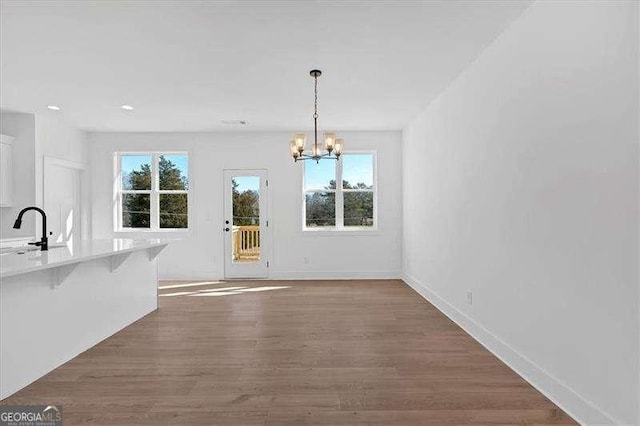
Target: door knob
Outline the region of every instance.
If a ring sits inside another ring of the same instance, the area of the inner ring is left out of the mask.
[[[227,226],[224,230],[226,231],[224,232],[228,232],[229,230],[229,229]]]
[[[225,224],[229,224],[229,220],[227,220],[226,219]]]

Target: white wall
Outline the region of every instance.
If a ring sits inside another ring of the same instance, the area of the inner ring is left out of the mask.
[[[30,237],[34,235],[35,225],[35,216],[25,217],[21,229],[13,230],[13,224],[20,210],[25,207],[34,205],[35,201],[35,116],[30,114],[0,111],[0,133],[15,137],[12,150],[13,164],[13,207],[0,207],[0,239],[5,238]]]
[[[403,132],[403,270],[406,280],[580,421],[591,424],[613,422],[638,425],[638,213],[638,2],[631,1],[563,2],[536,1],[453,82],[450,87],[412,121]],[[473,291],[473,305],[467,303],[467,291]]]
[[[51,156],[81,163],[86,163],[88,160],[88,146],[86,142],[86,132],[73,128],[67,125],[59,119],[44,115],[38,115],[36,118],[36,143],[37,155],[41,156]],[[38,163],[40,163],[41,158],[38,158]]]
[[[303,234],[301,227],[302,197],[301,192],[302,166],[293,162],[288,155],[288,142],[292,133],[254,132],[232,132],[224,133],[90,133],[90,149],[92,181],[93,238],[110,238],[115,236],[113,220],[113,158],[116,151],[167,151],[183,150],[190,151],[191,183],[193,202],[191,228],[189,234],[159,234],[160,237],[186,237],[180,241],[171,244],[160,257],[160,278],[220,278],[224,276],[222,251],[223,247],[223,169],[267,169],[269,177],[269,217],[273,243],[271,260],[270,278],[318,278],[399,277],[401,265],[401,132],[342,132],[348,149],[378,150],[378,231],[367,235],[350,233],[329,235]],[[150,235],[143,233],[129,233],[125,236],[144,237]],[[308,264],[303,263],[305,256],[311,260]]]
[[[46,176],[44,163],[46,157],[64,160],[68,162],[72,162],[74,167],[85,168],[81,173],[81,198],[80,203],[82,211],[81,217],[82,231],[81,237],[89,240],[91,227],[90,223],[91,207],[89,194],[90,190],[90,185],[88,168],[89,156],[86,132],[71,127],[65,124],[61,119],[39,114],[36,118],[35,173],[35,183],[36,205],[44,206],[44,193],[47,189],[58,184],[51,176]],[[36,230],[40,230],[40,220],[38,216]]]
[[[13,230],[12,225],[19,211],[24,207],[33,206],[43,207],[44,192],[45,188],[44,163],[45,156],[74,162],[86,166],[88,162],[88,152],[85,132],[66,125],[62,119],[49,116],[1,111],[1,133],[16,137],[13,148],[13,186],[14,198],[13,207],[0,209],[2,218],[0,238],[11,238],[23,236],[40,238],[40,216],[29,212],[20,230]],[[83,225],[83,237],[88,239],[90,205],[88,194],[89,186],[87,180],[81,202],[84,210]],[[49,181],[49,186],[57,183]]]

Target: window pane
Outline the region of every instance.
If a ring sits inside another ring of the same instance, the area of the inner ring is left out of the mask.
[[[312,193],[307,193],[305,206],[306,216],[306,227],[335,227],[335,193],[331,192],[314,192]]]
[[[305,189],[335,189],[336,187],[335,181],[336,177],[336,165],[334,160],[322,160],[317,165],[315,161],[310,160],[305,162],[304,169],[305,176],[304,177],[304,181]]]
[[[152,161],[150,155],[121,155],[121,170],[122,188],[125,190],[151,190],[151,165]]]
[[[188,180],[188,155],[160,155],[158,160],[159,174],[159,190],[188,190],[189,183]]]
[[[122,194],[122,228],[150,228],[150,194]]]
[[[344,227],[369,227],[373,226],[373,192],[344,192]]]
[[[343,189],[373,189],[373,154],[346,154],[339,160],[343,162]]]
[[[188,228],[188,201],[187,194],[159,194],[159,201],[160,205],[159,222],[160,228]]]
[[[233,226],[240,226],[259,225],[259,200],[260,180],[260,176],[236,176],[232,178],[233,192]]]

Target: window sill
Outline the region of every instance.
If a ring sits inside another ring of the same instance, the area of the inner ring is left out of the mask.
[[[302,228],[302,234],[306,236],[378,236],[382,234],[378,229],[374,228],[358,228],[344,229],[346,228],[338,229],[308,229]]]

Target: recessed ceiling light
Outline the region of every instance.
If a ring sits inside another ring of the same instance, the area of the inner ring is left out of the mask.
[[[124,104],[126,105],[122,105],[121,108],[127,111],[131,111],[135,108],[130,105]]]
[[[51,110],[58,111],[62,110],[61,109],[61,107],[56,105],[48,105],[47,108]]]

